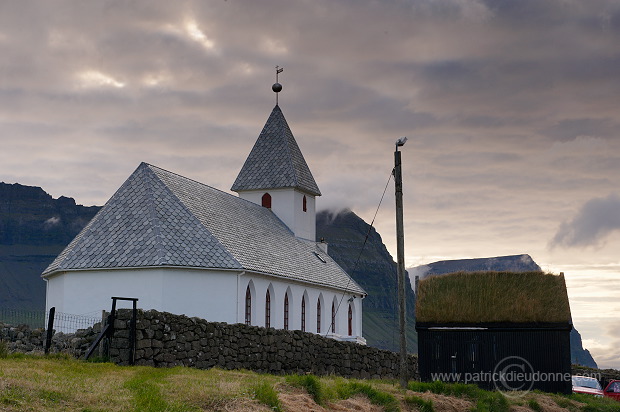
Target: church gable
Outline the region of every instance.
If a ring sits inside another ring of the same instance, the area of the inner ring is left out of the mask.
[[[89,224],[50,266],[45,270],[44,275],[60,270],[104,268],[167,266],[201,267],[206,268],[239,268],[240,264],[229,254],[215,238],[183,205],[157,177],[144,162],[127,180]]]
[[[284,188],[295,188],[315,196],[321,196],[320,191],[297,143],[280,108],[276,105],[259,136],[231,189],[237,191]]]

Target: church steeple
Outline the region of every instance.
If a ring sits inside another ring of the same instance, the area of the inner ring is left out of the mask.
[[[240,197],[271,209],[297,236],[314,241],[316,229],[315,197],[322,195],[284,116],[278,104],[276,104],[234,183],[231,189],[238,193]],[[277,93],[283,89],[277,82],[272,89]]]
[[[279,106],[277,104],[272,111],[265,125],[234,183],[231,189],[237,192],[247,190],[293,188],[315,196],[321,196],[320,191]]]

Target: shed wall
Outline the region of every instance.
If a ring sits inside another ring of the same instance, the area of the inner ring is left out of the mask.
[[[513,390],[523,390],[536,389],[547,392],[571,393],[570,335],[570,326],[564,330],[533,329],[523,330],[492,330],[418,329],[420,377],[424,381],[441,380],[451,382],[473,383],[485,389]]]

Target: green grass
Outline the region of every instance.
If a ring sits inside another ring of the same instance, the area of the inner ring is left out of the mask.
[[[260,402],[268,406],[275,411],[280,412],[282,411],[282,406],[277,393],[274,388],[272,384],[263,381],[253,386],[252,391],[255,398]]]
[[[325,405],[326,395],[322,385],[318,377],[314,375],[290,375],[286,377],[286,382],[294,386],[300,387],[306,390],[308,393],[318,405]]]
[[[275,411],[291,410],[291,398],[278,396],[293,390],[291,386],[302,388],[320,405],[328,410],[342,400],[361,395],[373,404],[388,412],[443,410],[442,399],[418,395],[427,392],[466,400],[471,403],[470,411],[505,412],[512,406],[523,406],[534,411],[540,411],[545,402],[552,401],[572,412],[593,411],[620,412],[620,403],[609,399],[599,399],[584,395],[565,396],[538,392],[526,394],[518,399],[504,397],[501,393],[485,391],[473,385],[459,384],[410,382],[407,391],[401,389],[395,380],[357,380],[333,376],[319,377],[311,375],[276,376],[239,370],[227,371],[219,369],[200,370],[189,368],[120,367],[110,363],[90,363],[59,355],[45,357],[10,353],[6,358],[0,359],[0,411],[38,411],[49,412],[61,410],[88,412],[160,411],[251,410],[263,404]]]
[[[526,323],[531,322],[570,322],[570,310],[564,277],[540,272],[515,273],[503,272],[477,272],[473,273],[458,273],[447,275],[429,277],[419,282],[418,297],[416,304],[417,322],[444,322],[467,323],[500,322]]]
[[[453,383],[446,383],[438,381],[428,383],[420,382],[410,382],[407,389],[417,392],[424,392],[428,391],[433,393],[442,395],[469,399],[475,403],[475,405],[472,411],[481,412],[507,412],[511,409],[508,400],[499,392],[486,391],[481,389],[475,385],[471,384]]]
[[[342,381],[336,386],[336,391],[340,399],[345,399],[350,398],[358,394],[363,394],[369,399],[372,404],[382,407],[385,412],[395,412],[400,411],[399,403],[393,395],[376,389],[368,383],[364,383],[356,381]]]
[[[580,411],[587,412],[620,412],[620,402],[614,400],[609,398],[596,398],[592,396],[583,394],[572,394],[567,397],[571,399],[586,404]]]
[[[534,411],[537,412],[543,412],[543,410],[539,403],[534,399],[529,399],[527,402],[528,407]]]
[[[418,411],[423,412],[434,412],[433,402],[429,400],[428,401],[416,396],[409,396],[404,399],[406,405],[410,407],[415,407]]]

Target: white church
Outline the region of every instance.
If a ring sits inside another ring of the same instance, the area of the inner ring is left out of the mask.
[[[278,104],[276,104],[231,189],[236,196],[152,165],[142,162],[92,220],[42,274],[46,284],[46,308],[56,307],[59,312],[81,314],[110,309],[112,296],[139,298],[138,307],[202,318],[206,320],[312,332],[337,339],[366,344],[362,334],[362,300],[367,294],[327,253],[327,244],[316,242],[316,199],[321,193]]]

